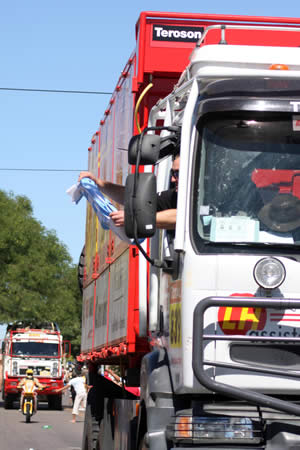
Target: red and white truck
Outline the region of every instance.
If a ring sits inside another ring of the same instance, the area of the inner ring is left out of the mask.
[[[79,360],[88,364],[91,385],[85,421],[82,449],[172,449],[176,448],[276,450],[300,448],[300,286],[300,128],[300,18],[286,18],[151,12],[142,12],[136,25],[136,48],[125,66],[88,150],[88,167],[98,178],[125,185],[125,231],[136,245],[128,245],[109,230],[102,229],[90,204],[87,208],[85,259],[83,280],[82,348]],[[156,230],[155,215],[156,193],[169,188],[172,157],[180,145],[180,168],[175,235],[167,230]],[[141,395],[135,396],[101,376],[101,365],[119,365],[125,387],[139,386]]]
[[[63,381],[64,377],[63,368],[63,339],[57,324],[53,322],[38,323],[35,321],[19,321],[7,326],[5,338],[2,344],[3,371],[2,388],[2,395],[5,409],[9,409],[13,407],[13,402],[19,398],[19,391],[16,386],[22,378],[26,376],[26,370],[29,368],[33,370],[34,377],[47,386],[43,391],[38,393],[40,400],[47,401],[50,409],[62,409],[62,394],[55,391],[64,385]]]

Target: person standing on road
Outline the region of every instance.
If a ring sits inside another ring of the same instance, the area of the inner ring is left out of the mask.
[[[59,389],[57,389],[57,392],[62,392],[66,390],[70,387],[73,386],[74,389],[76,394],[75,397],[72,413],[72,418],[71,422],[74,423],[76,422],[76,417],[79,413],[80,405],[85,409],[86,406],[87,394],[88,387],[86,383],[86,377],[81,375],[71,379],[65,386]]]
[[[73,378],[76,377],[75,370],[70,366],[67,373],[66,374],[64,381],[65,385],[66,384]],[[70,396],[72,400],[72,406],[73,408],[74,404],[76,393],[74,388],[71,384],[70,389]]]

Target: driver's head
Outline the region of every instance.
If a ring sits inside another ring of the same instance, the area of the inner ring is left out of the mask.
[[[178,189],[179,169],[180,163],[180,156],[181,155],[177,154],[174,159],[172,164],[171,173],[171,182],[175,184],[176,192]]]
[[[29,378],[33,378],[33,370],[31,369],[27,369],[26,372],[26,377]]]

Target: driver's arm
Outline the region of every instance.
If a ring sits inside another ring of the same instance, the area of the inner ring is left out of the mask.
[[[165,209],[167,210],[163,210],[156,213],[156,225],[158,229],[161,229],[174,230],[176,226],[176,221],[177,209]],[[113,220],[115,225],[118,227],[124,226],[124,210],[120,210],[110,213],[111,220],[112,219]]]
[[[25,378],[24,378],[18,383],[17,388],[21,388],[24,384],[25,382]]]
[[[117,184],[98,178],[90,172],[86,171],[82,171],[79,176],[78,181],[78,182],[83,178],[87,177],[94,181],[103,194],[107,195],[108,196],[113,200],[120,204],[124,205],[124,200],[125,186]]]
[[[39,382],[38,379],[34,378],[34,382],[37,387],[39,388],[43,388],[45,386]]]
[[[175,229],[176,225],[176,221],[177,209],[166,209],[168,210],[164,210],[157,212],[156,217],[156,225],[158,229],[166,229],[170,230]]]

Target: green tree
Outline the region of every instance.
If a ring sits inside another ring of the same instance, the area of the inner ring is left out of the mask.
[[[8,323],[16,320],[33,319],[57,322],[65,338],[71,341],[73,355],[79,353],[81,333],[81,295],[78,287],[77,276],[77,268],[71,262],[71,258],[64,244],[59,241],[54,231],[48,231],[33,216],[32,204],[26,196],[15,196],[0,189],[0,323]]]

